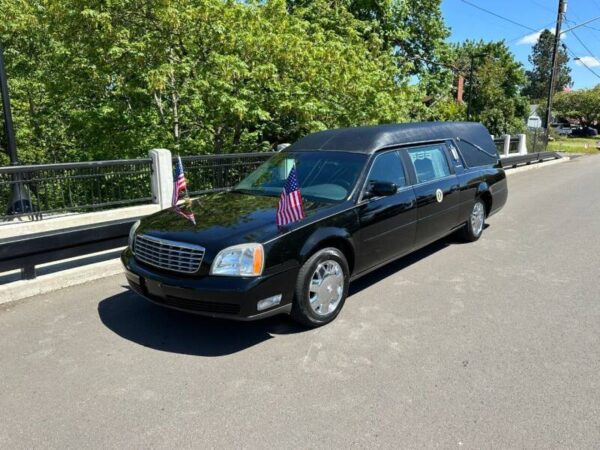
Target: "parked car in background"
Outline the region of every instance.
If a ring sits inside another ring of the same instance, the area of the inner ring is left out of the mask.
[[[567,136],[571,135],[573,131],[570,125],[568,124],[559,124],[555,129],[558,135],[563,136]]]
[[[132,228],[128,248],[121,254],[127,278],[132,289],[149,300],[163,306],[206,315],[247,320],[285,313],[307,326],[318,326],[332,321],[343,307],[351,281],[456,231],[466,241],[476,241],[481,237],[486,219],[501,209],[507,200],[507,182],[496,148],[487,129],[479,123],[416,123],[330,130],[309,135],[273,156],[230,191],[206,194],[195,199],[184,214],[172,207],[143,219]],[[276,225],[276,208],[291,167],[295,167],[304,205],[304,218],[283,227]],[[195,221],[186,220],[193,213]]]
[[[573,130],[571,135],[575,137],[593,137],[597,135],[598,135],[598,131],[595,128],[587,126],[583,126],[585,127],[578,127]]]

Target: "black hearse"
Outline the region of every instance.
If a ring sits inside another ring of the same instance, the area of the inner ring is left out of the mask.
[[[309,327],[329,323],[338,315],[346,298],[350,281],[453,232],[470,242],[481,237],[485,219],[503,207],[507,198],[507,183],[495,146],[486,128],[478,123],[415,123],[330,130],[309,135],[272,157],[231,190],[203,195],[182,210],[168,209],[145,218],[131,229],[129,247],[121,254],[128,281],[133,290],[157,304],[200,314],[248,320],[285,312]],[[294,163],[304,203],[305,218],[286,227],[276,226],[276,207],[287,175]],[[188,219],[193,213],[196,223]]]

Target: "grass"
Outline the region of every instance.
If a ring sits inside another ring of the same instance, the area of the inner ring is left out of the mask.
[[[600,151],[596,148],[596,144],[600,139],[600,135],[595,137],[585,138],[580,137],[574,138],[566,138],[562,137],[548,143],[548,151],[556,151],[572,153],[600,153]]]

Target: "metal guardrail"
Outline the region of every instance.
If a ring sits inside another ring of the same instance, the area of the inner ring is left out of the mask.
[[[558,153],[554,152],[540,152],[536,153],[531,153],[524,155],[517,155],[504,158],[501,159],[502,165],[505,168],[515,168],[521,165],[529,165],[533,163],[537,163],[549,160],[560,159],[561,157]]]
[[[145,204],[153,202],[151,183],[153,170],[152,159],[139,159],[16,166],[0,167],[0,221],[6,221],[18,218],[29,220],[41,220],[44,216],[71,213],[88,212],[126,206]],[[272,152],[213,155],[187,156],[182,157],[188,184],[192,189],[189,193],[196,195],[209,191],[232,187],[267,159],[272,156]],[[15,204],[12,194],[15,189],[25,193],[26,200]],[[17,210],[9,214],[9,209]]]
[[[129,218],[122,220],[102,223],[46,232],[8,238],[0,239],[0,273],[17,269],[21,269],[21,275],[23,279],[32,279],[36,277],[35,269],[37,265],[66,259],[121,247],[126,245],[130,228],[138,218]]]
[[[55,214],[75,212],[86,212],[115,207],[134,205],[152,202],[150,182],[152,167],[151,159],[103,161],[0,167],[0,205],[4,210],[0,212],[0,220],[4,221],[22,217],[32,220],[40,219],[43,214]],[[8,214],[14,200],[11,196],[15,188],[20,190],[28,197],[26,201],[16,203],[16,213]]]

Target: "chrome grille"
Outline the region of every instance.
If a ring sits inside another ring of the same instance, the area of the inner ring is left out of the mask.
[[[167,240],[141,234],[136,236],[134,247],[134,257],[141,262],[151,265],[158,268],[185,273],[195,273],[200,267],[205,251],[203,247],[191,244]]]

